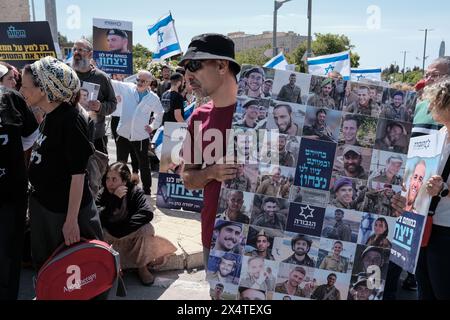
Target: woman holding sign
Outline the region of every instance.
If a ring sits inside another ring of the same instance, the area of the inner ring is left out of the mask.
[[[429,109],[435,121],[440,124],[444,125],[440,132],[446,135],[446,143],[442,152],[441,162],[439,168],[441,175],[431,177],[427,182],[426,186],[428,194],[433,197],[432,205],[429,211],[434,211],[432,230],[429,241],[427,246],[421,249],[416,274],[419,287],[419,299],[424,300],[446,300],[450,299],[450,255],[447,253],[450,246],[450,200],[448,187],[450,167],[450,138],[448,134],[450,130],[450,79],[446,78],[441,81],[425,89],[424,96],[430,103]]]

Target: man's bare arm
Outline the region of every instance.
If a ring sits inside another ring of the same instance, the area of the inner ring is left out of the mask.
[[[182,171],[181,176],[183,180],[185,188],[189,190],[199,190],[204,189],[206,185],[215,180],[222,182],[236,178],[237,170],[236,165],[215,165],[204,168],[200,165],[190,165],[184,164]]]

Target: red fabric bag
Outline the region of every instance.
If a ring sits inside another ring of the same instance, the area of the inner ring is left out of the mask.
[[[82,240],[82,242],[66,248],[64,244],[60,246],[41,268],[38,274],[36,282],[36,300],[90,300],[116,287],[120,279],[120,268],[119,253],[113,250],[111,246],[104,242],[96,240]]]
[[[426,222],[425,225],[424,233],[423,235],[421,247],[423,248],[428,246],[431,235],[433,223],[433,217],[431,216],[427,216]]]

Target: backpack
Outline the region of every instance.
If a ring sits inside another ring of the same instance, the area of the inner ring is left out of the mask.
[[[80,243],[67,247],[63,244],[58,248],[42,267],[38,274],[35,287],[36,291],[36,300],[89,300],[101,296],[110,291],[115,292],[117,296],[125,296],[126,294],[120,275],[120,264],[119,253],[112,249],[110,245],[104,242],[96,240],[83,240]]]

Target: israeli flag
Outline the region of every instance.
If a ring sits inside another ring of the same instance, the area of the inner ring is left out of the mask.
[[[196,103],[195,101],[187,106],[187,103],[184,109],[184,119],[187,121],[189,119],[193,112],[195,108]]]
[[[182,53],[181,49],[176,32],[175,28],[174,21],[170,12],[168,14],[159,19],[157,23],[149,27],[148,31],[150,36],[154,38],[157,44],[153,56],[153,60],[163,60]]]
[[[350,51],[346,51],[340,53],[328,55],[321,56],[312,58],[308,58],[307,63],[309,67],[309,73],[313,75],[322,76],[326,77],[330,72],[335,71],[339,72],[345,80],[350,80],[351,72],[350,55]]]
[[[382,69],[380,68],[375,68],[371,69],[351,69],[351,80],[354,81],[360,81],[365,79],[375,81],[381,82],[383,80],[381,79]]]
[[[288,63],[283,53],[282,51],[281,53],[276,56],[273,58],[262,67],[280,70],[287,70],[288,64]]]
[[[164,134],[164,126],[161,126],[156,132],[152,140],[152,143],[154,146],[155,153],[159,160],[160,159],[161,161],[161,154],[163,142]]]
[[[71,49],[68,54],[65,60],[64,59],[64,63],[70,66],[72,66],[73,60],[73,50]]]

